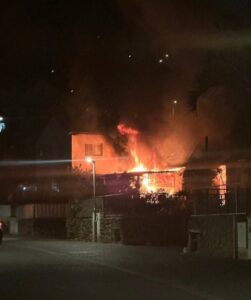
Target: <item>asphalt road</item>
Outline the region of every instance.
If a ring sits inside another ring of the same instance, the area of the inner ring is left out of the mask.
[[[96,299],[108,300],[137,299],[185,299],[251,299],[251,261],[235,261],[223,259],[206,259],[193,254],[181,255],[181,249],[175,248],[136,246],[126,246],[118,244],[97,244],[67,241],[43,240],[27,240],[6,238],[0,248],[0,299],[27,299]]]

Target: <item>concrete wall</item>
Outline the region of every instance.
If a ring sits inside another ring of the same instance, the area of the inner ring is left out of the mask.
[[[1,219],[5,220],[11,216],[11,209],[10,205],[0,205],[0,219]]]
[[[206,255],[222,257],[235,258],[236,254],[236,221],[235,216],[231,215],[207,215],[203,216],[194,216],[190,217],[188,230],[189,234],[189,246],[190,250],[194,250],[203,255]]]

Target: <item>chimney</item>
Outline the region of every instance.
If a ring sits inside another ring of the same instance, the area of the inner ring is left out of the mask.
[[[209,143],[208,136],[205,136],[205,152],[208,153],[208,145]]]

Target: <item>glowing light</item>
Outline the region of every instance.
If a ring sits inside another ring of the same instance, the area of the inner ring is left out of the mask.
[[[75,91],[76,90],[72,89],[71,88],[70,93],[74,93]]]
[[[167,52],[165,55],[165,58],[168,58],[169,56],[169,54]]]
[[[52,74],[55,73],[55,69],[51,69],[51,72]]]
[[[94,163],[94,161],[91,157],[87,157],[86,156],[85,161],[90,164],[93,163]]]
[[[163,59],[159,59],[158,61],[160,64],[163,63]]]
[[[4,119],[1,115],[0,117],[0,121],[3,121]]]
[[[174,100],[173,103],[176,104],[179,102],[176,100]]]
[[[132,55],[130,54],[129,53],[128,58],[132,58]]]

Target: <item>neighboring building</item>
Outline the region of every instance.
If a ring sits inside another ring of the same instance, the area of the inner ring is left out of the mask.
[[[71,140],[70,136],[68,132],[60,123],[56,118],[51,118],[41,132],[36,142],[36,158],[43,160],[67,160],[68,164],[71,156]]]
[[[30,186],[25,186],[26,190],[22,192],[23,197],[23,201],[19,203],[16,209],[17,217],[19,221],[19,230],[20,234],[47,236],[55,236],[62,237],[66,235],[65,225],[69,204],[69,191],[67,186],[67,182],[69,178],[71,149],[70,138],[69,134],[55,118],[51,118],[39,136],[36,143],[36,159],[34,184]]]
[[[54,118],[51,118],[41,133],[36,143],[36,158],[35,175],[35,179],[38,185],[38,189],[40,194],[39,198],[46,198],[58,194],[65,189],[65,185],[71,169],[71,138],[67,130]]]
[[[66,235],[65,223],[69,205],[69,197],[73,194],[69,184],[71,165],[71,151],[70,136],[55,118],[51,118],[45,126],[34,145],[34,158],[22,164],[6,169],[7,178],[14,181],[11,185],[9,181],[9,191],[6,191],[6,198],[4,201],[5,206],[0,206],[0,218],[4,218],[11,234],[31,235],[58,236],[62,237]]]
[[[189,238],[188,247],[190,251],[197,251],[202,254],[206,255],[221,256],[233,258],[251,259],[251,238],[250,234],[251,222],[251,159],[249,149],[240,149],[211,152],[204,151],[196,152],[189,162],[184,177],[184,186],[188,193],[190,200],[193,204],[193,211],[189,221],[188,234]]]

